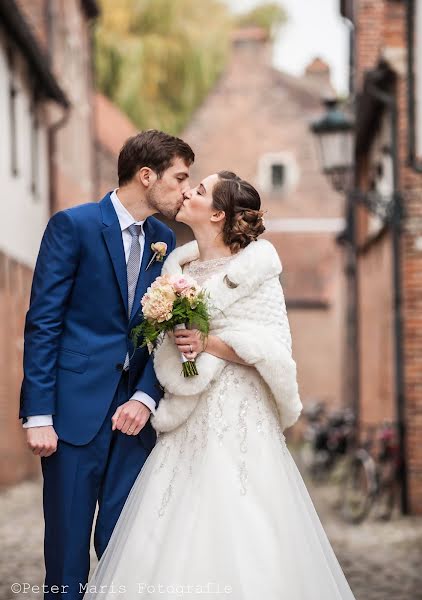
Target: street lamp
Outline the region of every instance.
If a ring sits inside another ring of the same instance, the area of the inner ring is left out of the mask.
[[[345,249],[346,299],[346,353],[344,385],[344,401],[346,406],[353,408],[358,422],[359,416],[359,372],[358,349],[357,308],[357,283],[356,272],[357,258],[354,219],[353,200],[354,150],[354,121],[338,107],[338,99],[328,98],[323,101],[325,108],[323,115],[309,124],[310,129],[318,141],[319,158],[323,173],[329,178],[334,189],[344,194],[346,201],[346,228],[337,238],[337,243],[341,243]]]
[[[346,229],[340,238],[346,247],[347,303],[347,345],[351,350],[348,359],[351,376],[351,385],[346,387],[352,395],[349,405],[354,406],[359,421],[359,376],[358,303],[357,261],[358,253],[355,220],[355,204],[361,204],[378,217],[391,231],[393,304],[394,310],[395,396],[399,438],[399,455],[401,467],[401,504],[403,515],[408,513],[407,470],[404,365],[405,355],[403,345],[404,330],[402,312],[403,282],[401,269],[402,251],[402,221],[404,217],[403,197],[399,187],[399,118],[396,94],[393,90],[396,76],[387,64],[383,63],[367,74],[364,86],[365,104],[357,113],[358,125],[354,141],[354,121],[338,108],[338,101],[334,99],[324,100],[326,111],[322,117],[310,123],[310,128],[319,141],[320,158],[323,171],[330,179],[334,188],[345,194],[347,222]],[[369,117],[374,124],[374,114],[387,112],[390,142],[383,151],[391,155],[391,191],[381,193],[378,186],[364,191],[355,186],[354,145],[359,146],[359,138],[366,134],[364,121]]]
[[[338,100],[330,98],[323,101],[326,109],[325,115],[310,123],[310,128],[318,140],[320,159],[323,171],[330,179],[333,186],[337,191],[344,192],[350,189],[351,180],[351,175],[353,171],[353,151],[354,143],[353,139],[354,121],[338,107]]]

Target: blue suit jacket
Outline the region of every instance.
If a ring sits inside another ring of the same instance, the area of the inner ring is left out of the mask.
[[[130,330],[142,320],[140,301],[147,288],[161,272],[162,262],[155,261],[147,271],[147,265],[152,256],[151,243],[159,241],[167,242],[169,254],[175,246],[174,232],[152,216],[144,222],[145,244],[143,258],[131,316],[128,315],[127,271],[120,225],[108,193],[99,203],[89,203],[58,212],[50,219],[42,240],[34,274],[30,303],[25,326],[24,369],[19,417],[25,419],[32,415],[52,414],[55,429],[60,439],[76,445],[86,444],[94,437],[103,422],[116,390],[127,351],[132,355],[133,349],[130,339]],[[144,391],[158,403],[162,395],[147,348],[138,349],[131,360],[129,378],[130,395],[136,390]],[[152,444],[156,436],[149,422],[139,435],[149,437]]]

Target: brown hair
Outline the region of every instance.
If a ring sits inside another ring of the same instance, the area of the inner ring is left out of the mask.
[[[219,180],[215,185],[212,193],[214,209],[224,211],[226,216],[222,232],[224,243],[230,247],[231,252],[235,253],[257,239],[265,230],[263,219],[263,213],[260,209],[261,201],[259,193],[251,184],[229,171],[220,171],[218,174]]]
[[[170,167],[174,158],[180,156],[188,166],[194,162],[195,156],[190,146],[185,142],[179,138],[172,136],[161,131],[151,129],[143,131],[128,139],[123,146],[118,157],[118,172],[119,186],[125,185],[132,180],[137,171],[143,167],[148,167],[154,171],[159,177]]]

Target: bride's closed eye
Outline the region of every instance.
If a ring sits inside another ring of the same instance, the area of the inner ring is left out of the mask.
[[[206,190],[203,184],[201,182],[196,189],[197,194],[202,196],[206,195]]]

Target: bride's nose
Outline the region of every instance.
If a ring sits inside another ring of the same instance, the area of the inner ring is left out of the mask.
[[[183,195],[184,197],[184,199],[190,199],[192,196],[192,189],[185,191]]]

